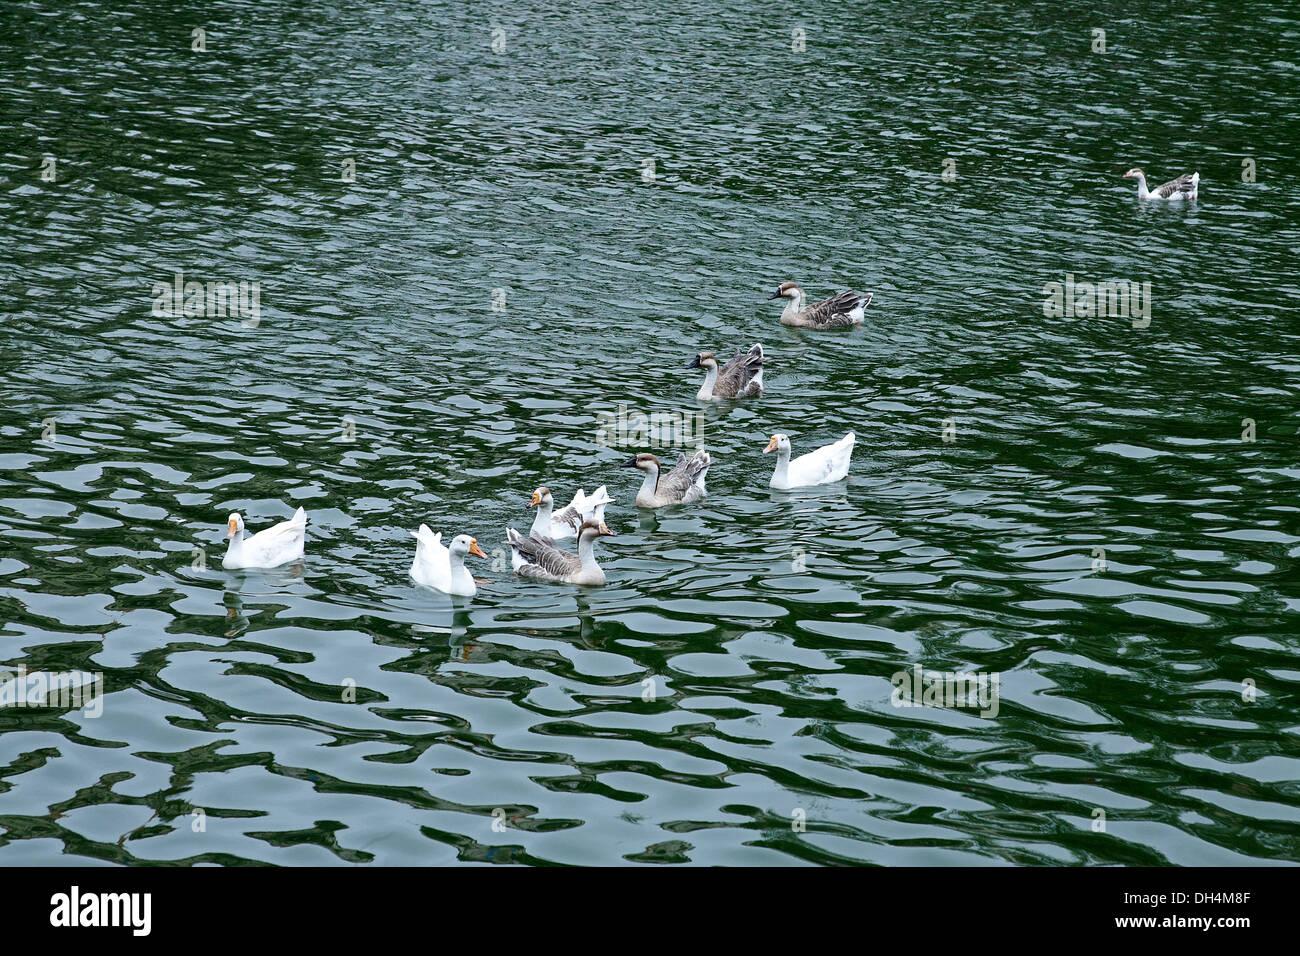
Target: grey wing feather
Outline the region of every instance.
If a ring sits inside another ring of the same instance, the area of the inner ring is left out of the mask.
[[[746,393],[752,380],[762,368],[764,357],[761,345],[755,345],[747,353],[737,350],[735,356],[719,369],[718,377],[714,389],[714,394],[724,397],[735,397]]]
[[[856,292],[844,291],[806,308],[801,315],[802,319],[818,326],[825,327],[845,326],[854,324],[849,314],[859,303],[863,297]]]
[[[530,536],[526,538],[509,528],[508,536],[511,545],[525,562],[518,572],[523,577],[564,577],[580,569],[581,562],[577,555],[557,548],[552,539],[542,536]]]
[[[1177,192],[1191,193],[1192,189],[1192,178],[1191,174],[1184,174],[1176,179],[1168,182],[1160,186],[1156,191],[1162,198],[1167,198]]]
[[[681,500],[703,472],[709,467],[710,459],[706,453],[699,452],[688,461],[683,453],[673,470],[661,478],[656,491],[659,496],[676,500]]]
[[[568,524],[576,530],[580,528],[582,521],[582,517],[577,508],[570,504],[560,511],[552,514],[552,521],[556,521]]]

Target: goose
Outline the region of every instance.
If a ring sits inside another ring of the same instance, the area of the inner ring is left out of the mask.
[[[696,398],[701,401],[746,397],[763,394],[762,366],[766,363],[762,344],[754,344],[746,354],[737,349],[735,356],[721,366],[712,352],[699,352],[686,368],[703,368],[706,372],[706,378]]]
[[[508,528],[508,539],[514,556],[518,561],[514,570],[522,577],[582,585],[603,585],[606,579],[603,571],[595,561],[594,544],[598,537],[615,535],[602,521],[588,520],[583,523],[578,532],[578,550],[576,554],[558,548],[552,540],[534,536],[525,537],[512,528]]]
[[[608,493],[603,484],[589,497],[579,488],[570,504],[557,513],[553,513],[554,499],[549,488],[545,486],[536,488],[529,506],[539,508],[529,532],[533,535],[559,540],[575,536],[579,527],[584,521],[592,519],[603,522],[605,506],[614,502]]]
[[[780,489],[808,486],[839,481],[847,475],[855,437],[852,430],[841,439],[833,444],[822,447],[791,461],[791,446],[787,436],[779,433],[772,436],[763,453],[778,451],[777,463],[769,487]]]
[[[638,507],[654,508],[697,501],[705,497],[705,476],[712,462],[709,454],[701,448],[689,461],[682,453],[673,469],[662,477],[659,459],[653,454],[644,453],[633,456],[623,463],[623,467],[634,467],[646,473],[643,483],[637,493],[635,502]]]
[[[307,517],[304,509],[300,506],[291,518],[244,538],[244,521],[240,513],[232,512],[228,517],[228,536],[230,543],[222,563],[227,569],[272,568],[303,557],[305,548],[305,532]]]
[[[1144,171],[1138,168],[1132,168],[1122,177],[1137,179],[1138,191],[1137,195],[1140,200],[1154,199],[1175,200],[1197,200],[1199,178],[1199,172],[1183,175],[1160,186],[1154,190],[1148,190]]]
[[[462,534],[452,539],[450,549],[441,543],[441,533],[435,534],[426,524],[421,524],[419,531],[410,533],[417,541],[416,554],[410,570],[411,577],[418,583],[452,595],[472,597],[476,594],[476,582],[464,564],[465,556],[470,554],[486,558],[487,556],[472,537]]]
[[[847,328],[863,323],[865,309],[872,299],[874,293],[841,292],[829,298],[811,305],[805,305],[805,293],[793,282],[784,282],[768,299],[784,298],[788,300],[779,320],[785,326],[821,329],[832,329]]]

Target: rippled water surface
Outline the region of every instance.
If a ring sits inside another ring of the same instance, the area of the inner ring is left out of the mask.
[[[6,4],[0,58],[5,120],[0,127],[0,649],[8,670],[102,672],[102,717],[63,707],[0,709],[0,864],[149,863],[1235,864],[1295,861],[1300,854],[1300,506],[1297,501],[1300,370],[1300,29],[1293,6],[1120,4],[756,3],[211,4],[204,12],[131,1]],[[501,559],[506,525],[527,528],[529,494],[544,483],[561,497],[605,483],[613,494],[599,590],[521,581]],[[624,412],[701,414],[713,465],[703,504],[651,514],[631,505],[638,478],[618,464],[645,444],[602,442],[599,421]],[[451,600],[408,579],[415,527],[475,535],[488,553],[477,598]],[[225,515],[239,509],[255,531],[301,507],[311,515],[305,562],[271,571],[223,571]],[[778,430],[804,451],[853,429],[859,438],[848,481],[798,492],[772,492],[763,444]],[[840,334],[786,330],[765,296],[784,279],[818,297],[849,287],[876,293],[863,328]],[[998,711],[892,705],[893,675],[915,668],[997,674]],[[153,284],[185,279],[260,283],[259,319],[153,315]],[[1045,316],[1044,284],[1149,279],[1151,319]],[[766,398],[703,408],[690,357],[764,342]],[[1200,201],[1140,207],[1123,172],[1135,165],[1157,183],[1199,169]]]

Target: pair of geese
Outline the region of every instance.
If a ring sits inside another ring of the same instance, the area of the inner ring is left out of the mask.
[[[589,497],[579,488],[570,504],[557,513],[550,489],[544,486],[535,490],[529,506],[539,508],[527,538],[513,528],[506,529],[514,571],[522,577],[582,585],[604,585],[606,576],[594,557],[596,539],[615,535],[604,522],[605,507],[613,501],[604,485]],[[246,537],[242,515],[231,512],[228,519],[229,546],[222,565],[228,569],[271,568],[303,558],[305,550],[306,513],[300,506],[292,518]],[[488,557],[473,537],[461,533],[448,546],[424,523],[413,533],[418,546],[410,573],[416,582],[456,596],[474,596],[478,585],[465,565],[466,556]],[[700,449],[689,460],[684,454],[666,475],[657,456],[643,452],[621,463],[645,473],[636,497],[637,507],[654,508],[697,502],[706,496],[705,478],[712,461],[707,451]],[[788,436],[773,434],[763,452],[777,452],[777,464],[769,486],[782,490],[839,481],[846,477],[855,437],[851,431],[838,441],[792,460]],[[787,300],[780,320],[785,326],[818,329],[842,329],[861,324],[872,295],[846,291],[808,306],[803,291],[793,282],[783,282],[769,298]],[[702,401],[762,395],[763,348],[758,344],[722,365],[711,352],[700,352],[688,367],[705,369],[706,380],[697,397]],[[560,548],[555,542],[571,537],[579,539],[576,554]]]
[[[807,304],[805,294],[795,282],[784,282],[767,299],[786,299],[786,304],[779,318],[782,324],[789,327],[829,330],[851,328],[863,322],[865,309],[872,300],[873,293],[842,292],[814,304]],[[746,354],[739,351],[723,365],[712,352],[700,352],[686,367],[704,369],[706,378],[696,397],[702,401],[748,397],[763,394],[762,367],[765,361],[762,345],[755,344]]]

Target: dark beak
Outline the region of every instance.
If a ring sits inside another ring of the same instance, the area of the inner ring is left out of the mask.
[[[700,360],[697,354],[686,367],[689,369],[696,368],[700,367]]]
[[[633,456],[621,463],[621,467],[635,467],[637,464],[637,456]]]
[[[780,292],[778,291],[767,297],[768,300],[776,299],[782,297]]]

